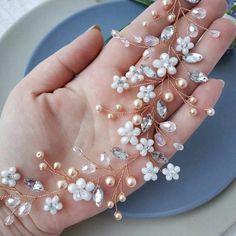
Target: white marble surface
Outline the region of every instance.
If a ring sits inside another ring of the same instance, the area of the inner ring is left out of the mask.
[[[0,38],[16,21],[26,13],[43,2],[51,0],[0,0]],[[193,230],[205,225],[206,229],[205,232],[209,232],[210,236],[210,227],[202,220],[207,218],[207,215],[212,217],[211,213],[220,214],[226,210],[221,207],[226,207],[227,203],[235,205],[235,198],[233,201],[232,197],[235,197],[235,183],[228,190],[215,200],[210,202],[207,207],[205,206],[198,209],[192,212],[190,217],[194,221],[191,223],[195,224],[195,228],[192,224]],[[90,220],[81,224],[81,227],[76,227],[76,233],[72,228],[62,235],[78,235],[78,232],[88,233],[85,235],[95,235],[94,232],[84,229],[90,227],[92,222],[94,225],[96,231],[97,224],[104,223],[103,219],[113,225],[107,218],[108,217],[103,215],[101,216]],[[114,227],[114,231],[107,232],[107,227],[102,227],[98,229],[101,234],[98,235],[120,235],[121,230],[123,234],[128,235],[128,232],[132,233],[132,228],[136,226],[139,227],[144,227],[144,224],[137,225],[141,221],[133,220],[129,220],[130,228],[125,227],[121,227],[117,224],[112,227]],[[179,227],[184,227],[185,214],[189,214],[188,212],[177,217],[173,217],[168,220],[168,219],[159,220],[158,222],[160,231],[165,232],[161,228],[170,226],[174,222],[179,224]],[[223,236],[236,236],[236,225],[234,225],[224,233],[220,234]],[[154,228],[150,226],[157,223],[155,219],[154,219],[152,220],[144,220],[147,227]],[[200,235],[203,231],[198,231],[198,232],[194,230],[190,235]],[[184,230],[182,235],[186,235],[187,230],[188,229]],[[217,223],[216,219],[212,220],[212,224],[213,222]],[[153,233],[149,232],[148,235],[154,235]],[[181,223],[181,217],[184,220]],[[85,2],[84,0],[79,2]],[[190,218],[189,223],[192,220]],[[175,235],[174,231],[172,235]],[[169,236],[168,234],[163,236]],[[126,223],[128,224],[128,219]],[[140,233],[142,230],[140,228]]]

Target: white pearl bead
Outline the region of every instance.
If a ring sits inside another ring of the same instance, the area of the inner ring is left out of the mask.
[[[210,116],[214,116],[215,114],[215,110],[212,108],[208,109],[207,110],[207,115]]]

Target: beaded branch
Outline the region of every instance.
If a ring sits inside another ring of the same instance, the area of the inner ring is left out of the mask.
[[[189,71],[185,64],[195,64],[204,61],[204,56],[196,52],[190,52],[195,46],[193,39],[199,36],[199,28],[214,38],[219,38],[221,33],[217,30],[210,30],[196,23],[206,17],[207,13],[205,9],[200,7],[195,7],[191,10],[184,8],[179,0],[161,0],[165,13],[161,14],[154,10],[150,12],[152,20],[141,22],[142,26],[147,29],[163,18],[167,18],[169,25],[163,29],[159,37],[148,34],[144,37],[137,35],[131,35],[129,39],[116,30],[112,30],[111,35],[115,40],[119,40],[125,48],[134,47],[143,48],[142,63],[139,67],[132,65],[124,76],[114,75],[111,84],[111,89],[119,94],[126,93],[130,90],[138,89],[137,97],[133,102],[133,109],[128,108],[118,103],[113,110],[101,104],[96,106],[96,111],[111,120],[127,117],[132,118],[126,121],[122,127],[118,128],[117,133],[120,137],[120,144],[100,154],[97,162],[86,156],[82,149],[75,143],[72,148],[75,153],[79,155],[84,162],[81,166],[64,170],[60,162],[51,163],[42,150],[36,153],[39,163],[39,171],[47,171],[53,176],[58,178],[55,190],[46,190],[42,182],[33,178],[23,178],[14,166],[1,172],[1,181],[0,188],[7,194],[0,196],[0,200],[13,212],[5,218],[4,222],[8,227],[14,222],[15,216],[24,217],[30,214],[34,202],[40,199],[45,199],[43,210],[54,215],[63,209],[63,204],[61,200],[65,194],[71,194],[74,201],[93,201],[98,208],[105,205],[109,208],[115,208],[114,219],[121,220],[122,214],[117,207],[117,202],[124,202],[126,198],[123,188],[124,183],[128,188],[135,188],[137,184],[137,178],[130,173],[129,166],[139,158],[147,158],[146,166],[141,169],[144,181],[157,181],[157,173],[162,173],[168,181],[179,179],[180,167],[169,163],[169,158],[157,149],[171,143],[176,152],[185,149],[182,143],[171,139],[169,134],[176,132],[177,126],[173,121],[165,119],[169,116],[168,105],[174,101],[176,96],[180,97],[183,102],[189,106],[190,116],[198,116],[197,97],[184,93],[190,81],[198,84],[208,82],[208,76],[199,70]],[[184,17],[188,22],[186,30],[186,36],[182,37],[178,35],[177,28],[180,17]],[[150,63],[144,63],[152,58],[156,50],[165,48],[164,52]],[[17,189],[18,182],[22,182],[31,192],[26,194]],[[112,164],[112,158],[117,159],[122,163],[118,168],[114,168]],[[185,74],[185,78],[176,77],[177,71],[177,65]],[[216,111],[212,108],[205,108],[206,115],[213,116]],[[132,155],[125,150],[124,145],[133,146],[134,150]],[[201,0],[184,0],[189,3],[196,4]],[[105,196],[109,196],[109,200],[105,203]],[[154,139],[150,137],[154,130]],[[96,178],[93,176],[96,171]]]

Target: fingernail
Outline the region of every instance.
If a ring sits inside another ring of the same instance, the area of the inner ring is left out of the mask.
[[[222,17],[228,19],[229,20],[236,25],[236,19],[234,17],[227,14],[226,14]]]
[[[225,81],[224,80],[220,80],[222,84],[222,88],[224,88],[225,84]]]
[[[90,28],[85,31],[88,32],[94,29],[96,29],[100,31],[101,33],[101,29],[99,25],[97,24],[90,27]]]

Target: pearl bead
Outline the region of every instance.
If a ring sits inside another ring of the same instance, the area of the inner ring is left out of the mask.
[[[189,98],[189,102],[192,104],[196,104],[198,100],[197,99],[196,97],[192,96]]]
[[[132,123],[135,125],[140,125],[142,121],[142,117],[139,115],[134,115],[132,118]]]
[[[66,189],[68,185],[66,181],[64,180],[59,180],[57,183],[58,190],[59,189]]]
[[[116,181],[115,180],[114,176],[107,176],[105,179],[105,184],[110,187],[113,187],[114,186]]]
[[[192,116],[196,116],[198,113],[197,109],[196,108],[192,108],[190,109],[190,113]]]
[[[45,152],[40,151],[36,153],[36,157],[39,159],[43,159],[45,154],[43,153]]]
[[[143,21],[142,24],[143,27],[147,27],[148,26],[148,22],[147,21]]]
[[[181,89],[185,89],[188,85],[188,83],[186,79],[182,78],[178,78],[176,81],[176,86]]]
[[[141,109],[143,105],[143,104],[142,100],[138,99],[137,99],[135,100],[134,101],[134,107],[137,109]]]
[[[163,96],[163,100],[168,103],[173,101],[174,99],[174,94],[170,91],[166,91],[168,92],[164,92]]]
[[[96,107],[96,111],[99,112],[103,111],[102,110],[102,106],[101,105],[97,105]]]
[[[114,119],[114,115],[110,113],[107,115],[107,118],[111,120]]]
[[[60,169],[61,167],[61,163],[59,162],[55,162],[53,165],[53,167],[56,171],[56,169]]]
[[[137,182],[135,178],[136,177],[131,176],[127,176],[129,177],[126,177],[126,183],[128,187],[132,188],[136,186]]]
[[[78,173],[76,169],[74,167],[70,167],[72,168],[69,168],[67,174],[68,172],[68,176],[72,177],[76,177]]]
[[[165,10],[169,10],[170,8],[173,4],[173,0],[162,0],[162,3]]]
[[[168,20],[171,24],[172,23],[175,21],[176,17],[177,16],[173,13],[169,15],[168,16]]]
[[[122,219],[122,215],[121,212],[117,211],[114,213],[115,220],[116,219],[117,220],[121,220]]]
[[[107,207],[110,209],[112,209],[114,206],[114,202],[112,201],[108,201],[107,203]]]
[[[158,15],[157,11],[153,10],[152,12],[151,10],[151,14],[154,19],[158,17]]]
[[[121,104],[117,104],[116,106],[116,110],[119,111],[123,110],[122,109],[122,105]]]
[[[124,193],[120,193],[118,196],[118,200],[121,202],[125,202],[126,201],[126,197]]]
[[[215,114],[215,110],[212,108],[208,108],[210,109],[206,109],[206,112],[208,116],[214,116]]]
[[[47,164],[45,163],[40,163],[39,166],[40,171],[46,170],[47,168]]]

